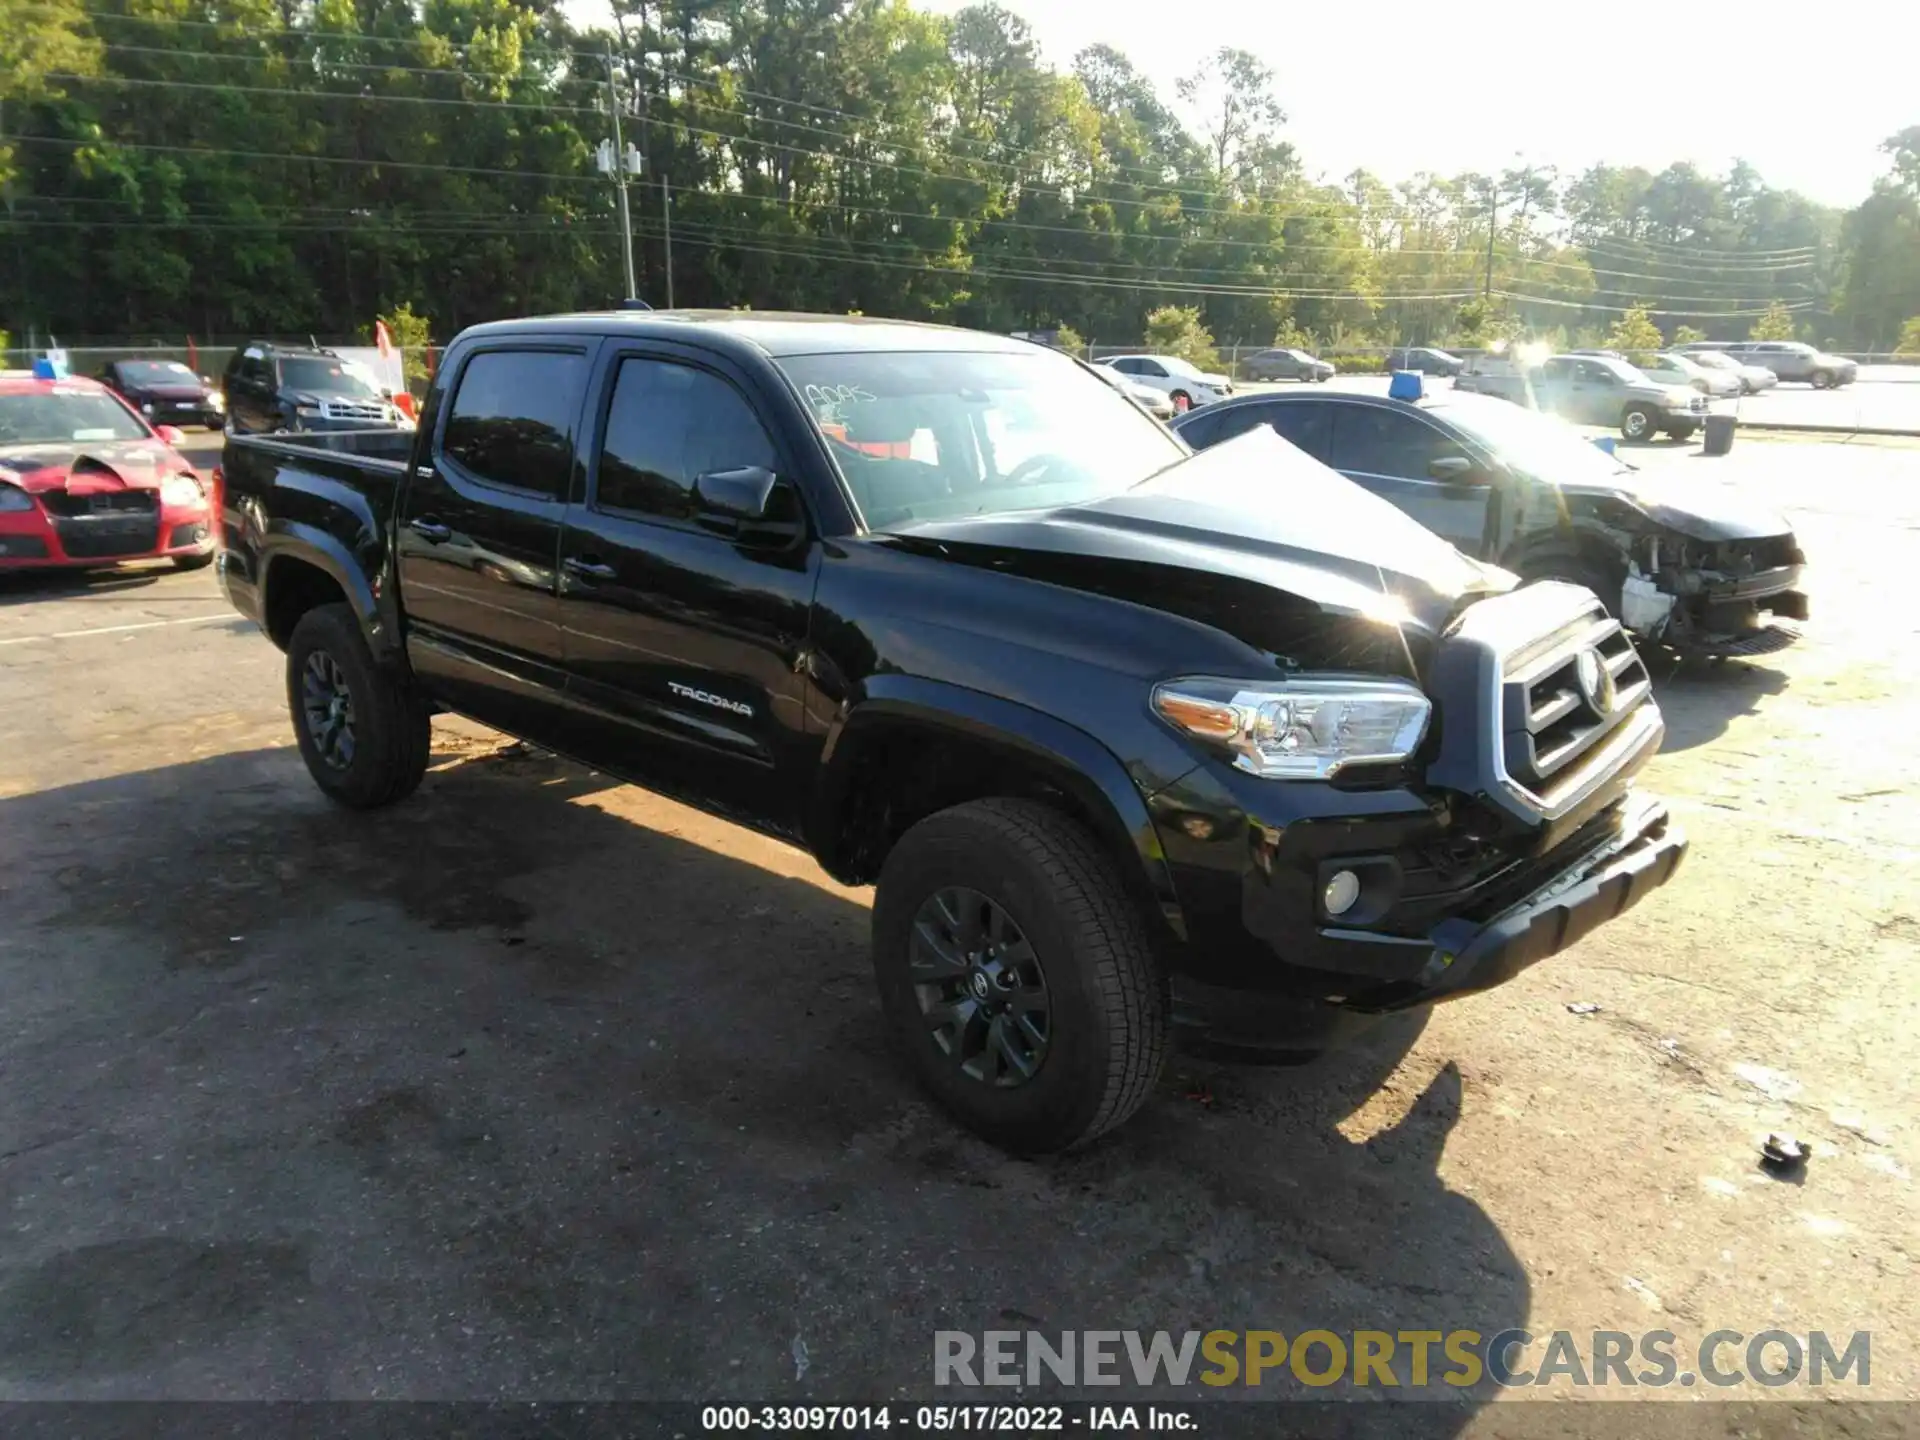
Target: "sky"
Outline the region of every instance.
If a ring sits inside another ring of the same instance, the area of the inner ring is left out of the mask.
[[[1423,170],[1446,174],[1548,164],[1570,173],[1601,161],[1657,170],[1684,159],[1718,175],[1737,157],[1748,160],[1768,183],[1838,206],[1856,206],[1889,168],[1879,142],[1920,119],[1920,91],[1914,57],[1920,53],[1920,7],[1911,0],[1838,0],[1826,6],[1785,5],[1773,0],[1681,0],[1677,3],[1587,5],[1519,0],[1368,0],[1362,3],[1193,4],[1159,0],[1000,0],[1030,24],[1049,64],[1066,69],[1080,47],[1102,41],[1124,52],[1171,102],[1174,81],[1220,45],[1249,49],[1274,70],[1290,138],[1310,171],[1335,180],[1361,166],[1392,182]],[[966,0],[920,0],[924,8],[952,12]]]

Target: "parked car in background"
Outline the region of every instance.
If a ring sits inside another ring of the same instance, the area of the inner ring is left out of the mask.
[[[1673,876],[1687,843],[1661,802],[1635,786],[1665,729],[1644,665],[1596,596],[1571,584],[1523,588],[1269,434],[1198,456],[1063,355],[977,332],[842,317],[615,313],[492,323],[457,336],[437,371],[420,432],[228,438],[225,590],[284,652],[291,728],[317,786],[341,804],[368,811],[405,798],[428,768],[431,713],[450,709],[803,847],[840,883],[875,886],[870,951],[885,1023],[907,1066],[960,1121],[1016,1152],[1058,1150],[1119,1126],[1155,1090],[1175,1025],[1218,1046],[1300,1055],[1369,1020],[1494,987],[1607,923]],[[711,977],[713,1004],[781,956],[740,952],[736,973]],[[1563,706],[1563,687],[1603,662],[1609,689]],[[1539,744],[1522,748],[1508,734],[1512,715],[1543,715]],[[841,1042],[830,1019],[812,1033],[824,1053]],[[481,553],[523,566],[479,576]],[[631,1105],[615,1086],[603,1098],[610,1120]]]
[[[1705,368],[1734,376],[1739,381],[1742,394],[1754,394],[1771,388],[1779,384],[1779,377],[1772,371],[1762,366],[1743,362],[1718,350],[1703,350],[1686,347],[1681,352],[1694,363]]]
[[[1165,422],[1170,421],[1176,413],[1170,397],[1164,392],[1141,384],[1107,366],[1088,365],[1090,372],[1140,406],[1156,419]]]
[[[104,385],[88,379],[46,379],[27,372],[0,372],[0,572],[34,569],[96,567],[136,559],[167,558],[180,568],[195,569],[212,562],[216,536],[207,490],[187,460],[172,447],[184,437],[170,425],[154,425]]]
[[[1780,649],[1798,637],[1783,621],[1805,621],[1809,604],[1801,587],[1804,558],[1788,522],[1716,483],[1692,481],[1678,487],[1647,479],[1559,420],[1455,388],[1408,400],[1334,393],[1249,395],[1175,421],[1175,433],[1199,450],[1263,426],[1400,508],[1468,555],[1535,580],[1565,580],[1588,587],[1636,636],[1707,655],[1756,655]],[[1617,678],[1593,673],[1562,690],[1550,714],[1560,715],[1584,693],[1606,694]],[[1557,720],[1528,721],[1534,745]]]
[[[1674,352],[1660,352],[1655,354],[1638,356],[1633,360],[1634,367],[1649,379],[1657,383],[1672,386],[1688,386],[1714,399],[1735,397],[1744,392],[1738,375],[1696,364],[1691,357]]]
[[[237,433],[261,433],[412,428],[413,422],[384,391],[374,374],[326,349],[284,346],[256,340],[235,350],[226,370],[224,384],[229,428]]]
[[[1286,348],[1263,349],[1239,360],[1238,367],[1242,379],[1249,381],[1268,381],[1291,380],[1320,383],[1330,379],[1336,372],[1335,365],[1298,349]]]
[[[1386,363],[1389,370],[1410,370],[1429,376],[1448,377],[1460,374],[1465,364],[1461,358],[1433,347],[1411,347],[1395,349],[1388,352]]]
[[[1708,398],[1690,386],[1665,385],[1649,378],[1626,361],[1602,355],[1553,355],[1535,369],[1503,356],[1478,356],[1455,381],[1455,389],[1507,400],[1526,407],[1550,412],[1577,423],[1618,427],[1626,440],[1644,441],[1663,431],[1676,440],[1688,440],[1707,418]]]
[[[1781,381],[1805,382],[1817,389],[1832,388],[1849,383],[1857,378],[1858,367],[1856,362],[1820,351],[1806,343],[1781,341],[1751,341],[1731,343],[1718,348],[1741,362],[1763,366],[1774,372]]]
[[[170,360],[123,359],[110,362],[102,370],[98,379],[154,424],[191,425],[217,429],[225,423],[224,396],[182,362]]]
[[[1096,365],[1108,367],[1141,385],[1158,390],[1167,395],[1175,411],[1180,413],[1216,401],[1234,393],[1230,378],[1222,374],[1204,372],[1181,358],[1164,355],[1141,354],[1107,357],[1094,361]]]

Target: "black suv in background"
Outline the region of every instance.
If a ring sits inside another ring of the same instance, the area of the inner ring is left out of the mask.
[[[235,350],[226,370],[224,385],[229,429],[238,433],[267,433],[293,431],[332,431],[412,428],[412,423],[392,402],[370,373],[326,349],[284,346],[254,340]]]
[[[218,429],[224,422],[224,412],[217,392],[211,391],[205,381],[186,365],[175,360],[121,359],[106,364],[98,379],[144,416],[150,424],[195,425]]]

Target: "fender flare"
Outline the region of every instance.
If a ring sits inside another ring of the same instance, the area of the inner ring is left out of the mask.
[[[1085,730],[1027,706],[946,682],[894,673],[868,676],[861,693],[835,715],[821,753],[821,773],[806,816],[810,847],[825,863],[832,858],[834,821],[851,785],[862,740],[878,728],[895,725],[923,726],[1014,752],[1075,800],[1112,854],[1131,857],[1130,888],[1147,894],[1177,937],[1185,940],[1186,928],[1163,847],[1140,788],[1114,753]]]
[[[299,521],[272,519],[259,548],[261,615],[270,613],[274,568],[280,559],[296,559],[317,568],[334,580],[357,617],[369,646],[377,660],[387,664],[398,656],[398,648],[391,640],[389,627],[384,625],[375,591],[359,562],[344,543],[328,531]]]

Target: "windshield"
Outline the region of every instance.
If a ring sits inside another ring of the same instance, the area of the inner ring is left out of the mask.
[[[169,384],[198,384],[198,378],[186,365],[173,361],[133,361],[119,363],[117,370],[124,382],[136,385]]]
[[[357,398],[384,399],[378,387],[365,371],[349,362],[333,358],[310,357],[289,357],[280,362],[282,384],[289,390],[302,390]]]
[[[118,400],[92,391],[44,391],[26,394],[0,394],[0,445],[56,444],[147,439],[149,431]]]
[[[1190,363],[1177,357],[1161,356],[1152,357],[1171,374],[1193,378],[1197,378],[1203,373]]]
[[[1648,378],[1638,368],[1624,360],[1608,357],[1581,357],[1589,363],[1603,368],[1614,374],[1625,383],[1634,384],[1644,384]]]
[[[1697,365],[1718,370],[1739,370],[1740,364],[1729,356],[1716,352],[1694,352],[1687,357]]]
[[[1559,418],[1503,401],[1486,399],[1481,404],[1468,403],[1482,397],[1456,397],[1437,410],[1507,465],[1548,483],[1619,485],[1630,470]]]
[[[1030,353],[950,352],[874,352],[797,356],[777,359],[820,427],[869,528],[882,529],[933,519],[1071,505],[1120,493],[1187,455],[1185,446],[1131,402],[1064,357],[1036,350]]]

